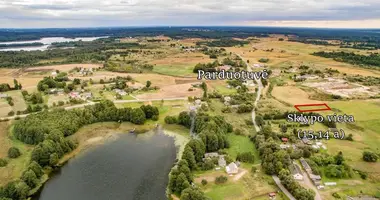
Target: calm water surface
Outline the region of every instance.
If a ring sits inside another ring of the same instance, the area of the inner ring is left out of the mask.
[[[166,199],[165,193],[168,180],[168,175],[173,164],[176,158],[176,150],[173,138],[160,133],[161,134],[141,134],[137,136],[133,134],[121,134],[117,139],[98,146],[72,159],[55,175],[46,183],[37,199],[42,200],[143,200],[157,200]]]
[[[43,51],[48,49],[48,48],[52,43],[59,42],[81,41],[92,41],[101,38],[105,38],[103,37],[88,37],[74,38],[54,37],[49,37],[45,38],[41,38],[40,40],[24,41],[3,42],[0,42],[0,44],[16,44],[33,43],[37,42],[45,44],[43,46],[31,47],[18,47],[4,48],[0,49],[0,51],[22,51],[20,50],[27,51],[41,50]]]

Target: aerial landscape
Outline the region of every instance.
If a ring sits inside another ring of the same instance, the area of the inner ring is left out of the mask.
[[[380,29],[356,27],[349,28],[333,27],[289,27],[276,24],[216,25],[212,16],[210,24],[190,25],[170,25],[169,21],[163,21],[161,26],[151,19],[153,24],[137,26],[98,24],[85,26],[81,23],[60,25],[46,20],[41,26],[33,19],[28,23],[21,23],[18,18],[11,18],[0,29],[0,200],[105,200],[131,199],[216,200],[261,200],[268,199],[287,200],[380,199]],[[51,8],[59,13],[66,8]],[[64,17],[57,22],[72,20]]]

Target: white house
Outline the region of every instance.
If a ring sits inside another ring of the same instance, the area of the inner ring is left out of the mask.
[[[0,98],[7,98],[8,96],[8,94],[0,93]]]
[[[237,174],[238,172],[238,166],[233,162],[231,163],[225,168],[227,173],[230,175]]]
[[[51,74],[51,76],[55,77],[56,75],[57,77],[57,72],[55,71],[54,70]]]
[[[218,162],[218,166],[223,167],[227,166],[226,165],[226,162],[224,158],[224,156],[220,155],[222,156],[219,156]]]
[[[293,163],[293,164],[289,166],[290,172],[291,170],[292,175],[295,180],[303,180],[304,176],[303,178],[302,172],[300,168],[297,164]]]

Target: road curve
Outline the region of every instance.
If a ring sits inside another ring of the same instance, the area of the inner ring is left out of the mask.
[[[252,117],[252,121],[254,125],[256,132],[260,132],[260,128],[257,124],[255,119],[256,117],[255,109],[261,97],[262,89],[263,91],[263,86],[261,80],[262,79],[255,79],[258,85],[258,89],[256,98],[254,104],[254,108],[251,115]],[[273,175],[272,177],[277,185],[286,196],[291,200],[296,200],[293,196],[282,184],[280,180],[277,176]],[[247,67],[247,71],[251,72],[252,70],[251,66],[249,65],[241,55],[237,54],[236,55],[238,56],[246,63]]]

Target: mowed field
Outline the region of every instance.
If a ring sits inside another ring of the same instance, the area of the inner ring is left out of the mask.
[[[27,166],[29,162],[31,151],[33,147],[28,145],[26,145],[19,141],[14,138],[10,133],[11,125],[12,121],[7,121],[5,122],[0,122],[0,158],[5,158],[8,162],[7,166],[0,168],[0,186],[4,185],[10,181],[19,178],[24,170]],[[15,159],[9,159],[7,156],[8,149],[13,146],[20,149],[22,155]]]
[[[321,101],[313,100],[309,99],[309,97],[308,93],[301,89],[295,86],[278,86],[274,87],[272,92],[272,96],[281,101],[283,101],[292,105],[303,104],[323,103]]]
[[[265,64],[275,68],[279,68],[291,65],[295,66],[306,65],[322,70],[326,68],[330,68],[339,70],[342,73],[353,75],[373,76],[380,77],[380,71],[362,68],[349,64],[335,61],[331,59],[310,55],[312,53],[320,51],[327,51],[331,50],[352,52],[364,54],[368,54],[366,50],[346,49],[341,49],[338,47],[315,45],[284,41],[278,41],[278,37],[271,38],[260,38],[260,41],[256,43],[252,43],[243,47],[233,47],[225,48],[229,51],[236,52],[252,63],[257,63],[260,58],[269,58],[269,62]],[[273,49],[271,52],[266,50],[270,50]]]
[[[153,71],[157,73],[174,76],[188,76],[193,77],[197,75],[192,72],[192,71],[195,65],[199,63],[207,63],[212,62],[215,60],[208,58],[210,57],[202,53],[184,52],[177,54],[166,57],[162,59],[155,60],[148,63],[155,65]]]

